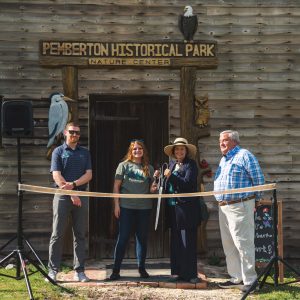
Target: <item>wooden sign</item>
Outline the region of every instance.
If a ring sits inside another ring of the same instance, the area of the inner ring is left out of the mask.
[[[207,41],[196,41],[192,43],[176,42],[110,42],[92,41],[88,42],[84,41],[40,41],[40,64],[44,66],[56,66],[67,65],[87,67],[106,67],[110,66],[131,67],[172,67],[191,66],[201,68],[215,68],[217,65],[217,46],[215,42]]]
[[[263,267],[269,262],[274,255],[274,238],[273,229],[274,224],[272,216],[272,205],[271,200],[264,200],[260,202],[262,205],[258,206],[255,210],[255,252],[256,264]],[[283,255],[283,250],[282,227],[282,202],[278,200],[278,254],[281,258]],[[279,278],[280,282],[283,282],[283,267],[282,263],[279,263]]]

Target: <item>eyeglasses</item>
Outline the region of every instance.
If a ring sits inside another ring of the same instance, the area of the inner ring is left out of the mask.
[[[80,135],[80,131],[72,130],[68,130],[69,134],[72,135]]]

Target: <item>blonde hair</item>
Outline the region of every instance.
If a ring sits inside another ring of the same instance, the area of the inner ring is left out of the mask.
[[[135,144],[137,144],[143,148],[142,165],[142,169],[145,176],[149,176],[150,175],[149,166],[149,158],[148,151],[144,143],[145,142],[143,142],[139,140],[135,140],[131,141],[130,145],[129,145],[127,153],[124,158],[123,161],[129,161],[133,162],[133,156],[132,152]]]

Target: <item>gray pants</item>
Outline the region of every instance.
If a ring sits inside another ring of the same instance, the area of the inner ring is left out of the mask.
[[[78,272],[84,271],[85,249],[85,237],[87,217],[88,207],[88,198],[84,197],[80,197],[82,205],[81,207],[74,206],[69,196],[61,195],[55,195],[53,201],[53,227],[52,234],[50,239],[49,252],[49,260],[48,267],[53,270],[58,271],[60,267],[62,254],[63,238],[64,233],[68,218],[70,214],[72,218],[73,239],[74,255],[74,269]]]

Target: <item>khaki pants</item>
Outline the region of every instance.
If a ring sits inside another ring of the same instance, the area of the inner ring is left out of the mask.
[[[255,232],[254,221],[254,217],[255,199],[244,202],[222,206],[219,206],[219,221],[223,248],[225,253],[228,273],[231,276],[231,280],[234,284],[243,281],[244,285],[252,284],[252,282],[256,280],[257,276],[255,269],[255,253],[254,236]]]

